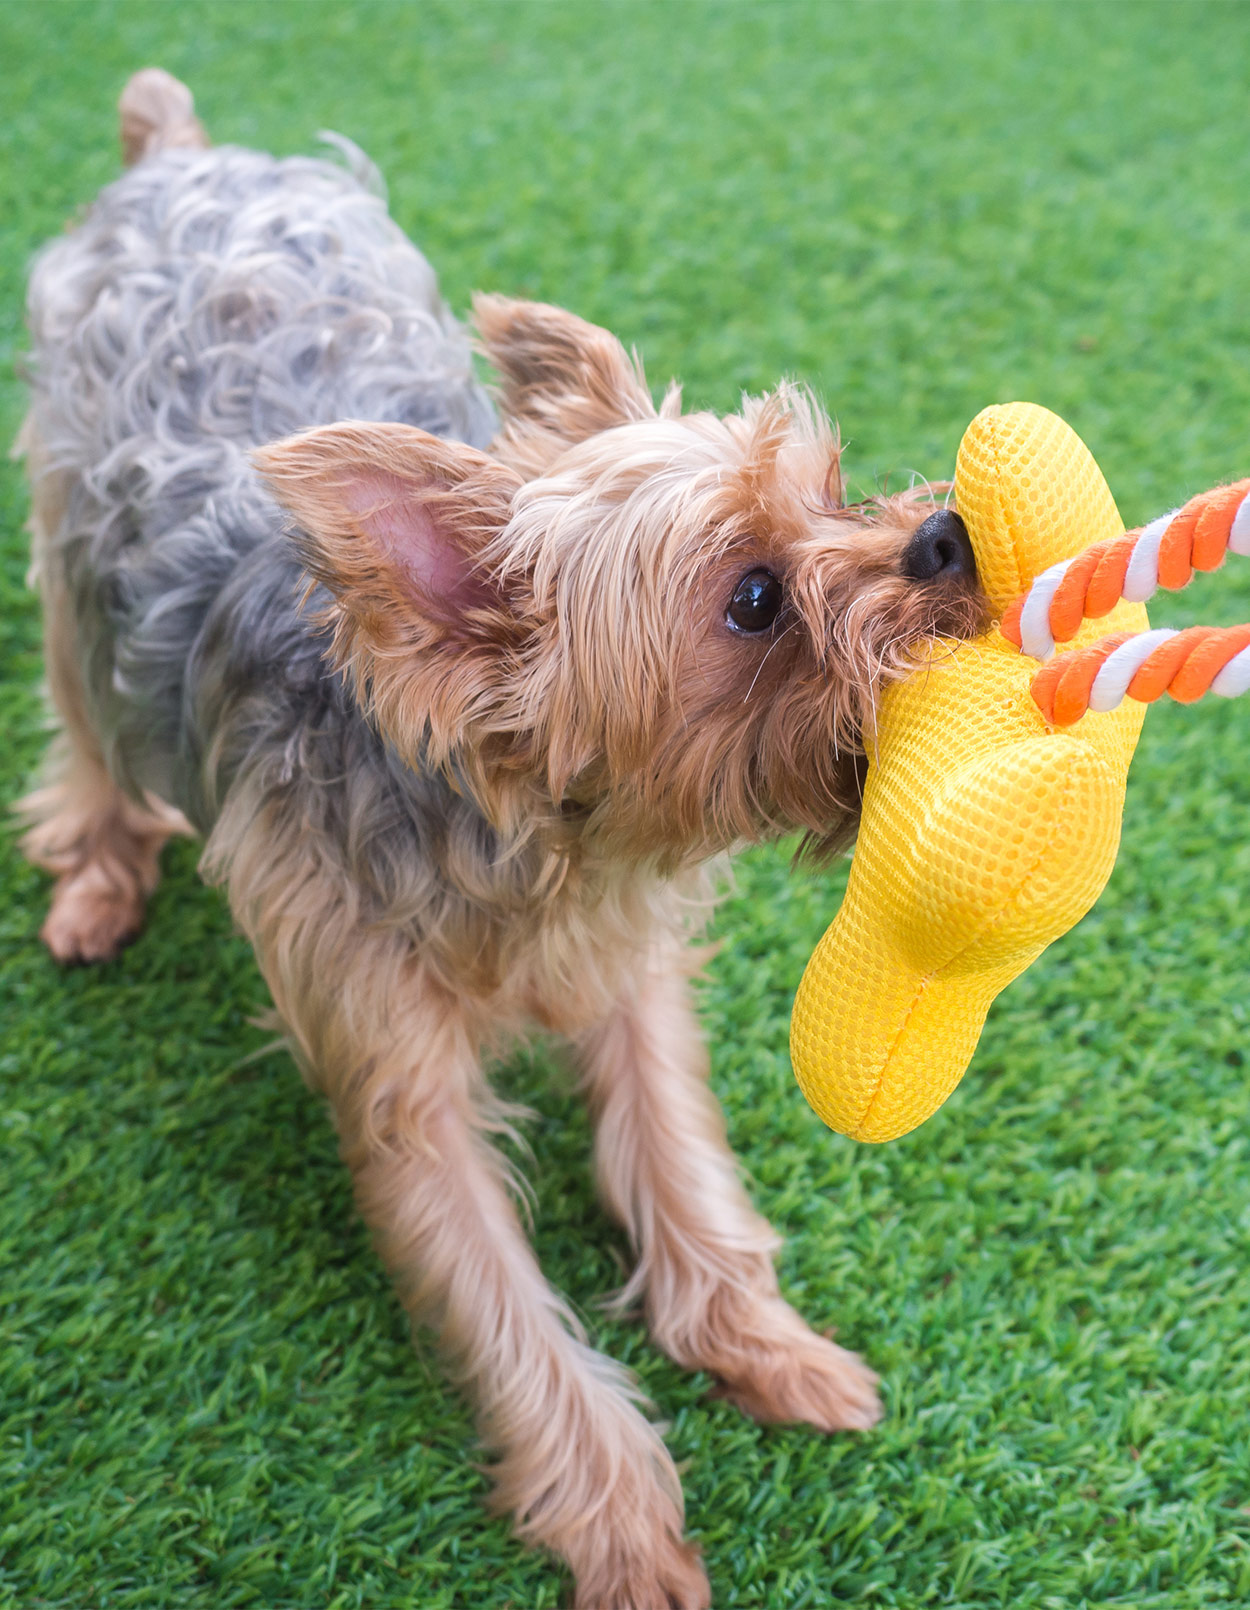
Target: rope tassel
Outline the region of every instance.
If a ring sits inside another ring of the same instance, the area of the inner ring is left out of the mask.
[[[1096,544],[1045,571],[1009,609],[1000,628],[1005,638],[1025,653],[1045,662],[1032,681],[1032,696],[1049,723],[1070,726],[1088,711],[1107,712],[1128,696],[1149,703],[1167,694],[1182,704],[1195,701],[1208,691],[1227,698],[1250,692],[1250,625],[1221,628],[1195,626],[1182,631],[1163,629],[1111,636],[1055,659],[1055,645],[1075,638],[1083,620],[1107,615],[1121,599],[1144,603],[1160,588],[1179,591],[1196,573],[1217,570],[1228,552],[1250,556],[1250,478],[1200,494],[1179,509],[1138,530]]]

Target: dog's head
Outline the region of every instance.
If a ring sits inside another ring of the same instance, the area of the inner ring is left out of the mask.
[[[541,815],[555,831],[592,837],[606,852],[672,863],[742,841],[799,828],[826,849],[847,841],[857,822],[865,733],[883,685],[921,664],[936,637],[968,637],[983,627],[986,609],[959,518],[917,493],[843,506],[836,436],[806,393],[786,387],[728,417],[682,412],[674,389],[657,412],[638,368],[612,336],[556,308],[484,297],[475,310],[483,347],[501,376],[502,431],[490,455],[395,424],[347,423],[316,429],[258,452],[259,467],[295,519],[306,568],[333,596],[334,652],[389,739],[411,762],[448,767],[505,830]]]

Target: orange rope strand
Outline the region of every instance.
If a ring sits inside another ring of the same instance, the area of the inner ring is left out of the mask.
[[[1086,713],[1090,693],[1095,677],[1111,653],[1133,634],[1111,634],[1085,649],[1058,657],[1044,664],[1034,677],[1031,686],[1032,696],[1050,724],[1062,726],[1071,725]]]

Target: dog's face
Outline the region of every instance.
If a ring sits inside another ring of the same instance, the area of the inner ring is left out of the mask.
[[[258,453],[260,468],[301,526],[297,539],[310,572],[331,591],[336,653],[401,755],[451,767],[505,829],[543,815],[554,831],[590,837],[606,852],[670,864],[748,839],[799,828],[828,848],[848,839],[858,818],[863,744],[881,687],[922,661],[935,637],[968,637],[983,627],[986,610],[962,524],[925,498],[909,495],[842,507],[836,438],[806,394],[786,388],[726,418],[682,413],[675,391],[656,412],[637,368],[611,336],[553,307],[482,298],[475,313],[484,348],[501,375],[502,432],[489,456],[396,424],[342,424],[311,431]]]

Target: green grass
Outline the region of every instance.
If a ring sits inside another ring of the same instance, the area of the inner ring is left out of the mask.
[[[0,5],[0,430],[16,430],[23,274],[31,251],[115,171],[113,101],[129,70],[156,60],[190,81],[214,135],[291,152],[328,126],[359,139],[389,175],[394,212],[430,253],[456,306],[478,285],[552,299],[608,324],[643,350],[654,382],[680,372],[694,402],[722,407],[789,371],[813,382],[841,417],[854,478],[949,470],[963,425],[986,402],[1024,396],[1058,409],[1092,444],[1131,522],[1250,465],[1250,134],[1246,96],[1250,12],[1233,5],[146,5],[10,4]],[[508,1091],[535,1106],[536,1238],[546,1271],[582,1310],[598,1343],[636,1369],[666,1419],[719,1606],[1193,1607],[1250,1599],[1250,1075],[1245,1067],[1250,706],[1154,711],[1134,767],[1121,863],[1097,910],[999,1000],[968,1078],[944,1110],[915,1136],[876,1150],[825,1133],[793,1087],[785,1053],[789,1000],[807,954],[835,908],[844,873],[793,876],[783,849],[747,856],[703,997],[718,1088],[760,1204],[787,1234],[783,1282],[806,1314],[870,1356],[885,1376],[886,1422],[860,1441],[752,1426],[657,1354],[637,1322],[604,1319],[595,1299],[621,1278],[622,1243],[592,1202],[585,1119],[541,1050],[504,1070]],[[184,846],[172,853],[145,935],[116,965],[60,975],[35,940],[47,889],[6,843],[0,848],[0,1316],[0,1605],[32,1607],[554,1607],[568,1580],[485,1515],[470,1419],[426,1344],[416,1352],[352,1209],[326,1116],[249,1022],[264,1002],[254,963]],[[0,763],[6,800],[20,792],[41,748],[37,610],[24,588],[23,483],[0,469]],[[1156,609],[1163,622],[1250,618],[1250,570],[1237,566]]]

